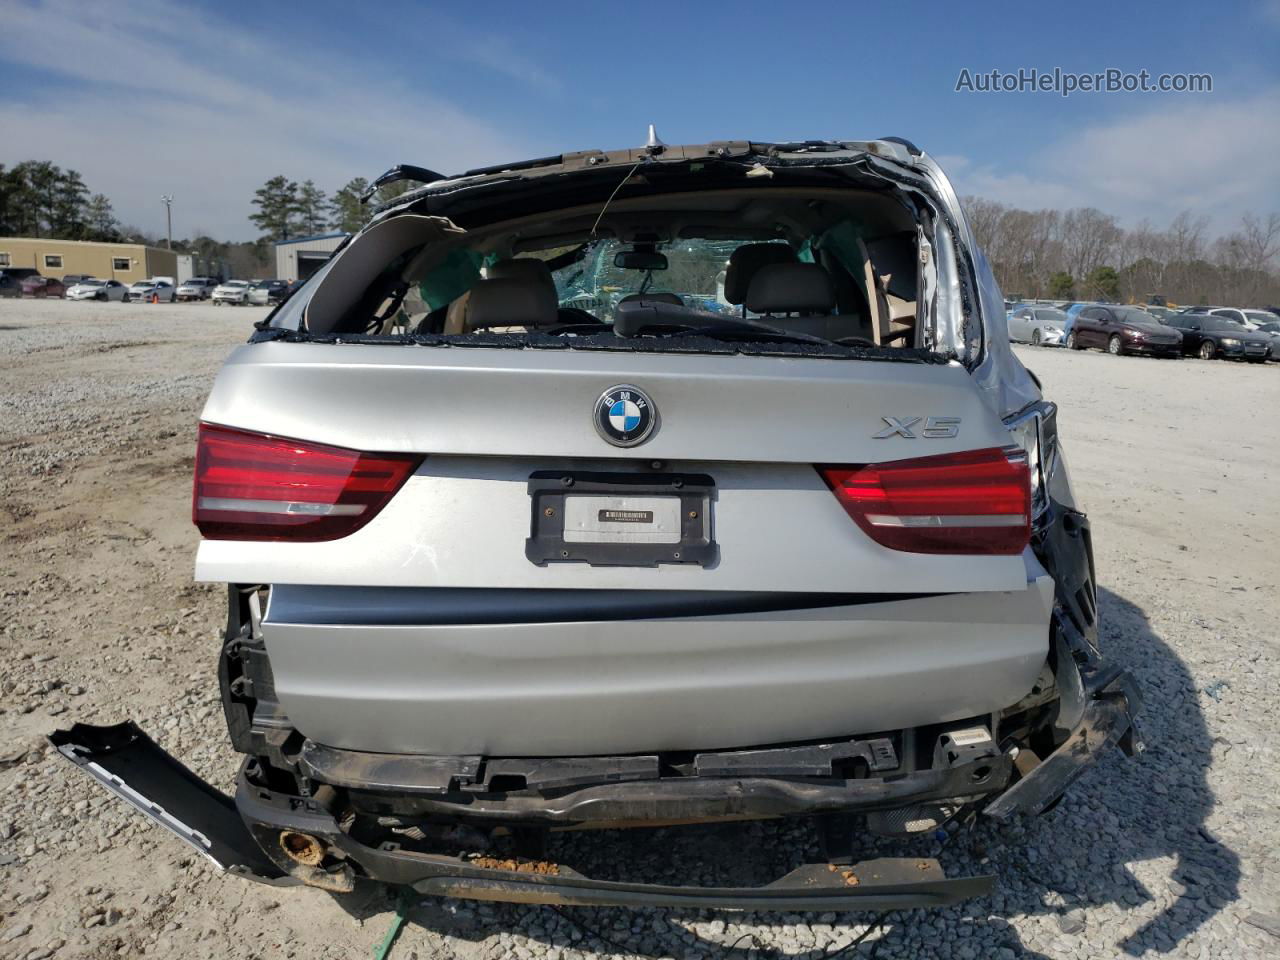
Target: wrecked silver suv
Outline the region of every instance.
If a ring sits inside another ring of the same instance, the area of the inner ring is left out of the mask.
[[[1071,493],[1052,405],[1009,349],[1001,297],[946,178],[930,158],[903,140],[664,145],[653,136],[643,149],[569,154],[447,176],[405,166],[382,177],[424,183],[383,209],[233,354],[218,376],[200,423],[192,513],[202,534],[196,578],[227,584],[230,613],[216,665],[231,741],[245,756],[234,801],[203,783],[133,726],[75,726],[52,737],[62,754],[227,870],[258,879],[348,890],[362,876],[434,894],[529,902],[827,910],[939,905],[990,890],[991,877],[946,878],[935,860],[852,862],[858,836],[931,832],[960,817],[1041,813],[1109,745],[1136,750],[1131,680],[1098,652],[1091,528]],[[754,887],[658,886],[587,876],[545,858],[552,831],[819,815],[826,858]]]

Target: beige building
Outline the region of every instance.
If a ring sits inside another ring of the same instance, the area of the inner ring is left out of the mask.
[[[177,255],[173,251],[149,247],[141,244],[0,237],[0,267],[34,268],[43,276],[60,278],[68,274],[83,274],[103,279],[115,279],[129,284],[154,276],[178,277]]]

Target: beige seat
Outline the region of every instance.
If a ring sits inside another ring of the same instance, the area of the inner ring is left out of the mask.
[[[744,304],[752,281],[759,270],[768,265],[798,262],[795,252],[785,243],[751,243],[737,247],[732,253],[725,271],[724,296],[727,302],[736,305]]]
[[[559,324],[558,305],[554,287],[529,279],[503,278],[482,280],[470,290],[466,311],[465,327],[470,330],[504,328],[535,329],[541,327],[552,327]]]
[[[858,315],[834,313],[836,306],[835,288],[826,270],[818,264],[795,262],[770,264],[760,268],[752,280],[746,296],[745,304],[748,310],[761,315],[764,321],[781,329],[836,340],[847,337],[858,337],[874,342],[874,329],[869,318]]]
[[[496,262],[486,267],[484,271],[486,279],[494,280],[501,279],[512,279],[544,285],[555,293],[555,283],[548,265],[542,259],[522,257],[523,258],[507,258]]]

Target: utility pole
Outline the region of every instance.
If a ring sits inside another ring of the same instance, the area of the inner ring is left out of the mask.
[[[167,249],[172,249],[171,205],[173,200],[173,195],[162,195],[161,198],[166,207],[166,221],[167,225],[166,242]]]

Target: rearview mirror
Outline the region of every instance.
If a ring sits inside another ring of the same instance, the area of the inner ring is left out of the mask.
[[[668,269],[668,258],[663,254],[655,251],[639,250],[624,250],[615,254],[614,263],[615,267],[626,269],[650,271]]]

